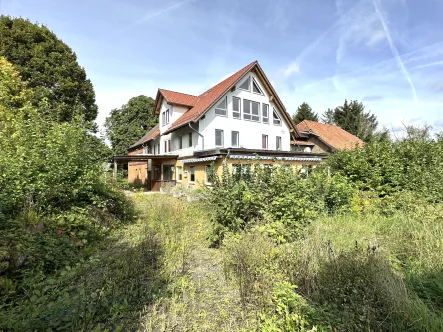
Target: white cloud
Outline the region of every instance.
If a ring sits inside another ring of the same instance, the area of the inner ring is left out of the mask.
[[[291,62],[284,70],[284,75],[286,78],[292,76],[294,74],[299,73],[299,64],[298,64],[295,62]]]

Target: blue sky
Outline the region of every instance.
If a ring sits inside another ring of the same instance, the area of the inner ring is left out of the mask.
[[[201,92],[254,60],[258,60],[291,115],[302,102],[308,102],[319,115],[328,108],[342,104],[345,98],[359,100],[378,117],[380,124],[397,131],[403,124],[429,124],[443,131],[443,1],[439,0],[251,0],[94,0],[87,1],[24,0],[0,0],[0,13],[22,17],[45,24],[76,52],[79,62],[85,69],[94,86],[99,107],[98,124],[102,123],[111,109],[118,107],[134,96],[144,94],[154,98],[158,87],[194,94]]]

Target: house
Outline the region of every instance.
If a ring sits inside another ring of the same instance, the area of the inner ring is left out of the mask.
[[[128,163],[128,181],[146,185],[148,190],[158,190],[163,183],[170,182],[180,184],[189,187],[209,184],[210,173],[214,171],[221,175],[225,163],[230,170],[243,170],[253,167],[258,163],[271,164],[275,163],[291,167],[301,167],[305,165],[316,165],[326,157],[325,152],[315,153],[315,143],[308,141],[307,136],[301,135],[292,121],[281,100],[269,81],[259,63],[255,61],[240,70],[198,96],[162,89],[158,89],[153,111],[159,118],[159,124],[150,130],[138,141],[128,148],[128,155],[114,157],[114,163]],[[291,148],[291,142],[297,142],[303,149],[295,150]]]
[[[329,153],[337,149],[352,149],[356,147],[363,147],[364,143],[361,139],[357,137],[337,126],[329,124],[325,124],[308,120],[304,120],[297,125],[296,127],[299,134],[308,138],[308,142],[312,143],[312,151],[319,153],[325,152]],[[298,146],[295,140],[292,145]],[[303,145],[304,141],[301,142]]]

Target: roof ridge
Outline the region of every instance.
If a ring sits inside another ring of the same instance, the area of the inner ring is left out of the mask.
[[[162,91],[174,92],[172,93],[177,93],[193,97],[199,97],[196,95],[194,95],[186,93],[176,91],[160,88],[158,89]]]

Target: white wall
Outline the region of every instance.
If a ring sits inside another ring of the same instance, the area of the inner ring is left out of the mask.
[[[228,110],[227,117],[215,115],[215,108],[219,101],[205,114],[205,118],[199,121],[200,132],[205,136],[205,149],[209,149],[216,148],[215,143],[215,130],[220,129],[224,131],[224,147],[231,147],[231,131],[239,131],[239,146],[248,149],[262,149],[262,135],[268,135],[268,150],[276,150],[276,137],[280,136],[282,140],[282,151],[290,151],[290,133],[288,124],[286,123],[274,103],[270,101],[262,83],[254,73],[249,73],[259,85],[264,95],[259,95],[252,92],[244,91],[237,88],[244,81],[241,81],[236,85],[237,89],[233,92],[227,92]],[[260,114],[262,103],[269,104],[269,124],[264,124],[260,116],[260,122],[256,122],[243,119],[243,99],[260,102]],[[231,97],[236,97],[241,98],[241,119],[234,119],[232,115],[233,102]],[[280,126],[273,124],[273,108],[275,108],[281,119],[282,125]]]

